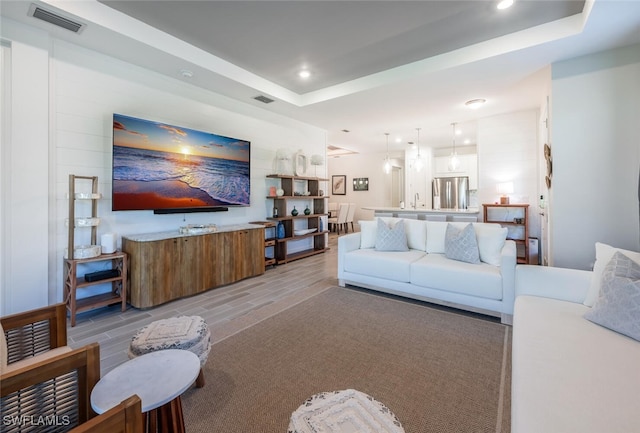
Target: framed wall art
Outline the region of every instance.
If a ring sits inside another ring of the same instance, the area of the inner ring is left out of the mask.
[[[369,181],[368,183],[368,178],[354,178],[353,181],[353,190],[356,191],[368,191]]]
[[[332,178],[332,194],[335,195],[346,195],[346,175],[333,175]]]

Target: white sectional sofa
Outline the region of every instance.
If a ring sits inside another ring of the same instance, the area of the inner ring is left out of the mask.
[[[394,218],[380,218],[391,225],[403,220],[409,251],[379,251],[375,249],[377,220],[360,222],[361,231],[338,238],[338,281],[342,287],[348,284],[500,317],[503,322],[510,323],[515,293],[516,248],[514,241],[506,240],[506,230],[495,224],[473,223],[479,248],[481,263],[475,264],[450,259],[445,256],[445,234],[448,223],[462,229],[469,223],[454,223]]]
[[[611,247],[600,244],[596,246],[596,265],[593,272],[558,268],[521,265],[516,267],[516,296],[513,320],[512,369],[512,433],[617,433],[640,432],[640,341],[591,322],[582,316],[596,307],[592,301],[596,298],[603,267],[611,256]],[[636,324],[640,323],[640,310],[635,311]]]

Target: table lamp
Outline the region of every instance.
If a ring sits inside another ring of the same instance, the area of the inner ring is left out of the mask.
[[[497,190],[501,195],[500,200],[500,204],[504,205],[508,205],[509,203],[509,198],[508,194],[512,194],[514,190],[513,186],[513,182],[505,182],[503,183],[498,183],[497,186]]]

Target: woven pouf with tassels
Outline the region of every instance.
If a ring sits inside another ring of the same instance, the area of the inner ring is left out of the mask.
[[[202,368],[206,361],[211,348],[210,331],[204,319],[198,316],[179,316],[166,319],[157,320],[142,328],[134,335],[130,344],[128,354],[130,359],[151,352],[167,349],[178,349],[189,350],[199,357],[201,365],[201,369],[196,382],[196,387],[203,387],[205,382]]]

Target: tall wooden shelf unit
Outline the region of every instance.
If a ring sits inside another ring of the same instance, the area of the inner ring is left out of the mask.
[[[313,177],[304,177],[273,174],[266,177],[280,180],[280,187],[285,193],[280,196],[266,196],[273,201],[273,206],[277,211],[278,216],[267,219],[276,223],[283,222],[286,235],[282,238],[276,238],[275,253],[276,263],[281,264],[318,254],[324,253],[328,248],[328,230],[321,222],[322,217],[328,216],[327,202],[328,196],[321,192],[321,182],[328,182],[328,179]],[[290,243],[297,240],[312,238],[311,248],[300,251],[290,252]],[[296,183],[304,184],[303,191],[308,191],[311,195],[296,195],[301,192],[296,189]],[[300,204],[306,203],[311,203],[309,216],[304,214],[304,209]],[[296,235],[294,231],[305,229],[317,229],[311,233]],[[291,206],[295,206],[298,211],[298,216],[291,216]]]
[[[90,244],[93,246],[97,245],[97,223],[90,223],[90,225],[78,226],[76,222],[76,201],[83,200],[91,200],[91,216],[81,216],[81,220],[97,219],[97,202],[101,197],[98,191],[98,176],[83,176],[69,175],[69,191],[68,238],[67,255],[64,259],[63,266],[63,284],[67,308],[70,314],[71,326],[75,326],[77,313],[82,311],[110,305],[120,303],[122,311],[126,311],[127,283],[127,254],[119,251],[111,254],[101,254],[95,257],[81,258],[75,258],[75,230],[81,230],[90,229]],[[115,277],[92,281],[86,281],[83,276],[78,276],[78,266],[103,261],[111,261],[111,269],[117,270],[119,275]],[[112,287],[110,292],[85,297],[77,299],[78,289],[82,289],[87,287],[111,282]],[[78,182],[91,182],[91,193],[76,193],[76,187]]]
[[[517,250],[517,264],[528,264],[528,236],[529,232],[528,227],[528,212],[529,204],[483,204],[483,221],[486,223],[496,223],[508,229],[507,239],[515,241]]]

